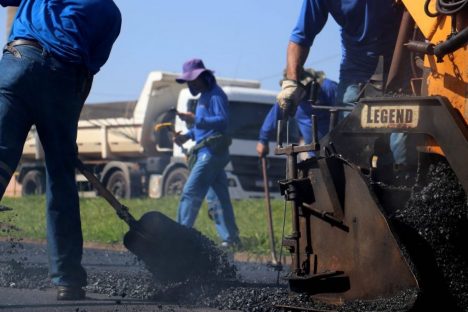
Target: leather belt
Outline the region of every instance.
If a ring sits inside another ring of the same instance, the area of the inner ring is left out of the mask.
[[[8,43],[7,46],[12,47],[24,45],[31,46],[41,50],[42,52],[43,48],[42,45],[37,41],[33,40],[21,39],[17,39]]]
[[[17,39],[10,42],[5,46],[4,50],[7,50],[12,53],[16,56],[21,57],[20,53],[15,49],[12,49],[16,46],[19,46],[24,45],[33,47],[40,50],[43,54],[44,55],[50,55],[43,47],[39,42],[35,40],[23,39]],[[85,74],[89,77],[93,77],[90,71],[84,66],[75,64],[73,64],[69,66],[71,66],[75,68],[77,70]]]

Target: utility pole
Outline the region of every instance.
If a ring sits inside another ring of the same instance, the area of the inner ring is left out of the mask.
[[[8,39],[11,29],[12,23],[17,11],[17,7],[8,7],[7,9],[7,13],[6,24],[5,33],[6,39]]]

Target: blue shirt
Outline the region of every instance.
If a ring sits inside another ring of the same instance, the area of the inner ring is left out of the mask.
[[[62,61],[83,65],[93,73],[97,73],[107,60],[114,42],[120,33],[121,21],[121,15],[119,9],[112,0],[0,0],[1,6],[19,6],[17,14],[13,23],[9,41],[17,39],[28,39],[37,41],[49,52]]]
[[[228,127],[229,113],[229,104],[227,96],[223,90],[214,82],[208,91],[205,91],[201,94],[196,107],[195,116],[195,122],[193,126],[186,135],[197,143],[199,143],[204,139],[215,134],[221,133],[225,133]],[[208,150],[206,148],[202,148],[200,152]]]
[[[324,110],[318,110],[312,109],[311,104],[307,101],[303,101],[298,106],[296,113],[294,117],[300,132],[306,145],[312,142],[312,128],[311,115],[313,114],[317,116],[317,127],[319,139],[327,133],[329,128],[330,115],[328,111]],[[271,109],[267,115],[260,130],[259,137],[259,141],[266,145],[276,129],[278,120],[282,117],[282,111],[277,102]],[[337,83],[328,79],[324,79],[322,83],[316,105],[332,106],[335,104],[336,96]]]
[[[341,27],[342,57],[340,71],[340,82],[353,83],[366,82],[375,71],[379,56],[383,54],[387,68],[390,63],[398,33],[401,16],[401,11],[394,7],[395,0],[304,0],[301,12],[296,25],[289,40],[304,47],[311,47],[315,37],[323,28],[330,14]]]

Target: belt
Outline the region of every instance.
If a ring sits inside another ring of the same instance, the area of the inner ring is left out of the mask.
[[[17,56],[21,56],[17,50],[16,49],[12,49],[13,47],[18,46],[24,45],[33,47],[40,50],[45,55],[51,56],[52,55],[45,51],[43,47],[39,42],[35,40],[23,39],[17,39],[10,42],[5,46],[4,50],[7,50]],[[69,63],[72,65],[69,65],[82,72],[91,78],[92,74],[91,73],[85,66],[77,64],[73,64]]]
[[[42,52],[43,48],[42,45],[37,41],[33,40],[21,39],[17,39],[8,43],[7,46],[12,47],[24,45],[31,46],[41,50]]]

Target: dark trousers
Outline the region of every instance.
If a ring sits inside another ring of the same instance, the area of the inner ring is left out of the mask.
[[[46,167],[47,231],[50,276],[54,285],[71,286],[86,286],[86,273],[81,264],[83,240],[82,236],[78,196],[75,178],[75,165],[77,154],[76,141],[78,120],[84,102],[89,92],[92,80],[91,75],[80,67],[69,63],[62,62],[38,48],[26,45],[22,45],[9,48],[3,55],[0,65],[0,196],[3,197],[6,185],[17,166],[22,153],[23,146],[31,126],[35,125],[44,150]]]

